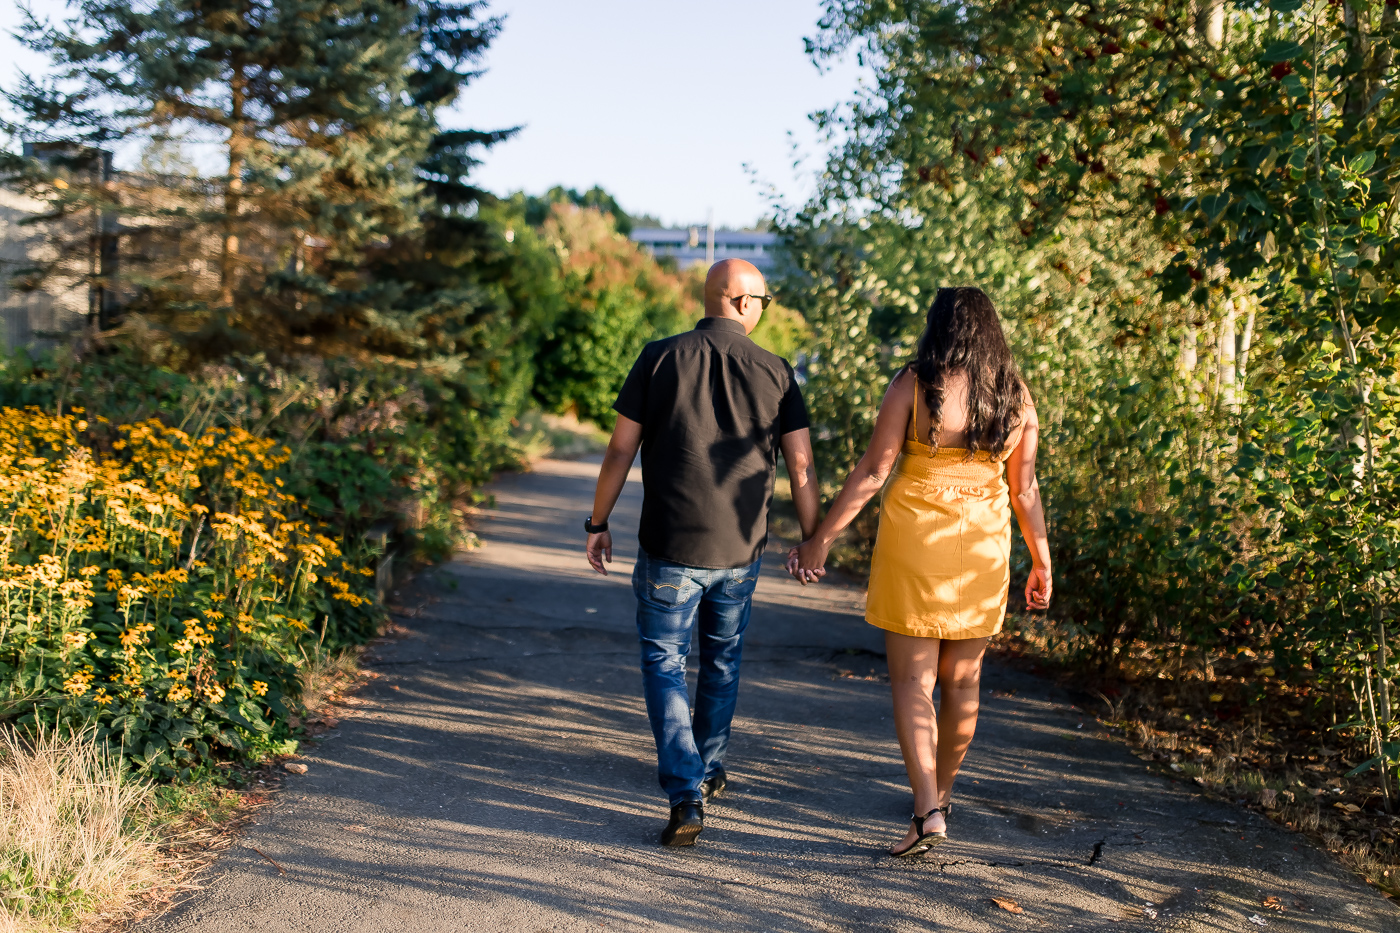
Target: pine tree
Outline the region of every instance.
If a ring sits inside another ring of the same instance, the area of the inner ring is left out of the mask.
[[[423,0],[78,0],[71,19],[55,26],[29,15],[20,37],[55,64],[52,77],[23,79],[6,97],[23,120],[10,130],[28,141],[29,160],[7,159],[33,192],[48,200],[58,248],[37,275],[84,274],[197,358],[235,349],[342,352],[362,346],[400,285],[366,275],[367,265],[402,241],[422,238],[424,218],[463,207],[480,196],[464,179],[472,164],[471,147],[498,141],[510,132],[441,131],[436,117],[477,73],[469,69],[499,30],[500,19],[484,18],[485,3]],[[220,174],[193,181],[92,171],[94,152],[123,140],[174,135],[208,141],[220,152]],[[71,257],[82,248],[72,220],[89,214],[118,220],[122,262],[114,268],[84,270]]]

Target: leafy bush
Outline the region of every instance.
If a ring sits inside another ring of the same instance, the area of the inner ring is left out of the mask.
[[[1211,681],[1225,665],[1255,685],[1257,702],[1287,686],[1312,692],[1318,730],[1340,707],[1362,770],[1399,763],[1395,598],[1400,576],[1400,387],[1400,276],[1395,233],[1400,102],[1383,90],[1400,22],[1351,5],[1285,0],[1269,3],[1168,4],[1152,11],[1120,5],[1074,11],[1040,0],[952,5],[938,0],[830,3],[823,31],[812,43],[820,56],[859,45],[876,72],[870,94],[821,119],[841,133],[815,199],[785,220],[800,272],[788,286],[814,330],[809,387],[825,474],[838,482],[865,446],[887,378],[908,355],[933,287],[967,282],[984,287],[998,303],[1041,413],[1042,475],[1059,587],[1043,636],[1072,661],[1146,676]],[[869,515],[856,536],[874,531]]]
[[[553,248],[559,263],[564,308],[542,346],[534,395],[549,412],[575,411],[578,416],[610,427],[614,417],[611,407],[632,364],[646,342],[676,333],[701,312],[683,278],[660,267],[645,250],[616,231],[608,214],[558,203],[540,230],[540,237]]]
[[[292,456],[285,447],[237,428],[210,427],[192,434],[153,420],[114,426],[98,415],[90,424],[79,411],[53,416],[33,407],[2,410],[0,429],[0,700],[20,721],[94,720],[141,768],[157,775],[183,775],[219,747],[235,753],[270,731],[296,689],[292,662],[298,642],[328,635],[360,640],[373,630],[365,568],[350,566],[328,531],[284,491],[283,469]]]

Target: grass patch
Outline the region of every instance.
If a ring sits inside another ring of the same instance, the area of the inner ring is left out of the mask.
[[[162,878],[158,841],[147,820],[154,797],[151,783],[133,777],[116,751],[94,740],[91,733],[65,734],[49,730],[27,739],[8,729],[0,730],[0,930],[49,930],[69,926],[87,913],[118,911],[132,896],[155,886]]]
[[[299,672],[301,686],[300,703],[305,714],[313,716],[321,712],[328,704],[339,701],[358,680],[360,673],[360,658],[363,652],[359,647],[335,651],[320,650],[305,656]]]
[[[581,422],[574,414],[556,415],[533,410],[523,415],[515,422],[512,432],[520,442],[527,462],[545,458],[562,459],[575,459],[602,454],[606,450],[610,435],[590,422]]]
[[[0,730],[0,933],[46,933],[119,923],[156,914],[197,887],[191,879],[233,841],[236,830],[267,802],[280,783],[281,772],[268,766],[277,759],[297,752],[297,738],[269,741],[257,750],[266,763],[253,769],[226,762],[201,766],[185,782],[159,784],[137,777],[118,753],[90,733],[66,734],[48,730],[31,739],[8,728]],[[305,655],[299,669],[301,715],[292,719],[297,735],[312,735],[333,727],[338,705],[355,701],[348,695],[364,680],[358,649],[327,651],[318,647]]]
[[[288,720],[294,731],[310,738],[338,724],[338,708],[358,702],[351,696],[366,680],[375,676],[364,671],[360,665],[364,647],[328,650],[318,646],[315,651],[305,654],[299,665],[300,692],[298,701],[299,713]],[[298,742],[291,738],[280,747],[265,749],[264,758],[276,758],[296,754]]]

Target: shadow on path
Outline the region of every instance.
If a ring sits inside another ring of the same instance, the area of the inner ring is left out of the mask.
[[[883,854],[904,832],[910,796],[889,717],[887,686],[838,673],[880,661],[881,635],[861,620],[862,592],[836,584],[803,589],[780,573],[778,552],[769,555],[745,649],[744,678],[729,761],[731,793],[708,810],[706,832],[693,850],[664,850],[653,842],[666,817],[641,696],[630,581],[639,488],[631,482],[614,520],[620,545],[613,574],[603,579],[586,569],[577,528],[591,498],[595,464],[544,462],[536,471],[497,482],[483,549],[432,572],[401,597],[409,635],[380,649],[370,662],[384,675],[366,690],[360,710],[308,754],[309,775],[290,778],[280,801],[210,875],[208,891],[143,930],[485,931],[604,930],[1118,930],[1127,929],[1365,931],[1400,929],[1400,913],[1297,835],[1148,773],[1125,749],[1095,736],[1093,724],[1043,681],[989,666],[982,722],[957,791],[949,843],[921,861],[904,863]],[[1026,912],[1013,916],[991,898],[1014,899]],[[1283,913],[1260,906],[1269,895],[1283,899]],[[283,877],[252,846],[286,869]]]

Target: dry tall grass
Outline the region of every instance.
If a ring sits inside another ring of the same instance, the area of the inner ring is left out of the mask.
[[[132,894],[156,883],[160,877],[156,843],[142,826],[141,814],[151,798],[150,785],[133,779],[123,767],[120,756],[88,734],[66,735],[50,730],[30,739],[0,728],[0,906],[0,932],[55,929],[92,910],[111,910]]]
[[[304,653],[299,672],[301,689],[299,700],[307,715],[317,714],[328,703],[332,703],[353,683],[360,672],[361,649],[353,648],[336,651],[326,651],[318,647],[314,652]]]

